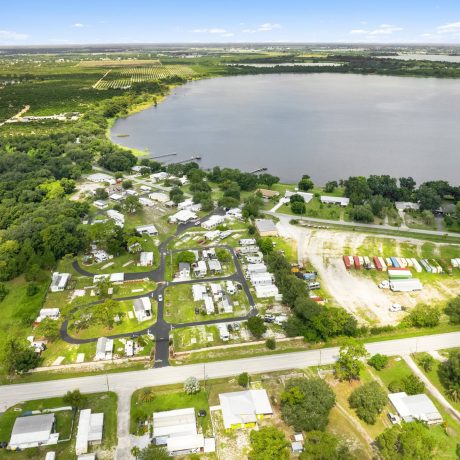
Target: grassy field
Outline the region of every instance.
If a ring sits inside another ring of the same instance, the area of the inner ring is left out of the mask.
[[[69,322],[69,334],[78,338],[97,338],[105,336],[133,332],[146,328],[152,325],[156,322],[157,312],[156,302],[151,302],[152,306],[152,315],[150,319],[145,321],[139,322],[135,316],[130,317],[130,315],[133,311],[133,301],[131,300],[117,302],[117,309],[115,313],[119,316],[120,320],[119,322],[115,322],[112,328],[110,328],[102,324],[92,324],[87,328],[77,332],[74,327],[75,319],[71,318]],[[78,314],[91,313],[91,309],[98,307],[91,306],[83,307],[78,310]]]
[[[188,395],[182,390],[174,391],[171,389],[151,388],[152,396],[152,400],[147,402],[142,400],[142,396],[143,390],[137,390],[133,395],[131,401],[131,413],[130,432],[134,434],[138,433],[138,420],[151,419],[154,412],[166,411],[194,407],[196,414],[201,410],[205,410],[207,415],[204,417],[197,417],[198,425],[201,432],[205,435],[210,435],[212,430],[209,412],[208,393],[203,389],[195,395]]]
[[[218,311],[213,315],[207,315],[201,312],[203,305],[203,301],[194,302],[192,294],[192,284],[182,284],[168,287],[165,292],[165,317],[167,321],[175,324],[192,322],[199,320],[207,320],[219,318],[227,318],[246,314],[249,308],[249,304],[244,291],[239,291],[235,294],[230,296],[233,303],[233,313],[223,313],[217,302],[213,302]],[[225,288],[224,282],[215,282],[218,284]],[[195,311],[196,308],[200,309],[200,313],[196,314]],[[209,286],[210,283],[206,283],[205,286]]]
[[[57,431],[60,434],[59,438],[63,440],[67,439],[71,437],[70,441],[60,443],[56,446],[28,449],[21,452],[13,452],[3,451],[0,456],[3,459],[12,459],[19,460],[44,458],[47,451],[55,451],[58,458],[75,458],[75,439],[78,419],[77,415],[72,426],[73,413],[70,411],[56,413]],[[104,456],[111,455],[117,442],[116,424],[117,422],[117,396],[113,393],[98,393],[89,395],[88,394],[87,403],[83,408],[89,408],[94,412],[104,412],[104,423],[103,440],[102,445],[91,449],[97,451],[101,453],[100,458],[112,458]],[[51,399],[36,400],[17,405],[9,409],[0,416],[0,440],[9,440],[14,423],[18,415],[25,412],[33,410],[40,410],[57,408],[67,406],[61,398],[49,398]]]

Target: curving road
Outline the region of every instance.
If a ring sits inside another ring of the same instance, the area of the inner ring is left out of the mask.
[[[118,301],[131,300],[147,296],[158,299],[157,321],[151,326],[132,332],[109,335],[107,337],[114,339],[126,338],[149,333],[153,334],[155,338],[155,368],[169,366],[169,333],[174,328],[181,328],[193,326],[208,325],[246,320],[251,316],[256,315],[255,303],[237,257],[233,248],[227,245],[213,245],[196,248],[186,248],[189,250],[211,248],[223,248],[229,250],[236,271],[233,275],[178,281],[165,281],[165,275],[166,257],[168,253],[180,252],[184,249],[168,250],[168,244],[175,238],[190,228],[196,226],[195,222],[179,225],[175,233],[159,245],[160,260],[159,267],[150,271],[130,273],[125,273],[125,280],[141,280],[147,278],[160,284],[154,290],[146,293],[114,299]],[[231,280],[241,284],[250,305],[250,312],[244,316],[228,318],[196,321],[188,323],[172,324],[165,319],[164,310],[164,292],[167,286],[220,281]],[[67,319],[61,324],[60,335],[63,340],[72,344],[80,344],[96,342],[99,338],[90,338],[82,339],[73,337],[68,333],[69,320]],[[73,267],[80,275],[93,278],[96,274],[86,270],[79,265],[77,261],[73,261]],[[70,312],[72,313],[82,308],[102,303],[103,299],[76,307]],[[213,214],[223,214],[222,210],[218,209],[204,218],[207,218]],[[162,300],[158,300],[161,294]]]

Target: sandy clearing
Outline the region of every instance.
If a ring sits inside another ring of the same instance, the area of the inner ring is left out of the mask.
[[[319,273],[322,282],[328,292],[337,304],[343,307],[356,316],[361,324],[380,325],[396,324],[405,316],[404,312],[398,313],[390,312],[389,307],[394,303],[398,303],[408,308],[413,307],[419,303],[426,303],[443,301],[460,293],[458,280],[445,278],[429,285],[425,285],[423,291],[411,293],[394,293],[388,290],[379,289],[373,280],[352,270],[347,272],[342,261],[342,255],[352,253],[364,244],[368,237],[374,242],[379,236],[355,232],[343,232],[336,230],[325,230],[304,228],[297,226],[290,225],[288,219],[281,219],[277,224],[280,235],[284,237],[294,238],[298,243],[299,261],[309,261]],[[408,242],[414,244],[414,251],[418,253],[425,242],[411,238],[380,236],[393,240],[395,245],[395,254],[398,255],[401,242]],[[377,245],[383,251],[383,242]]]

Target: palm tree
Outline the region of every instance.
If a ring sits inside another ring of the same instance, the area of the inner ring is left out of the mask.
[[[446,392],[447,396],[453,401],[456,402],[460,401],[460,389],[456,387],[450,387]]]
[[[155,395],[155,393],[153,389],[145,388],[141,390],[138,397],[138,401],[142,403],[146,403],[150,402],[154,399]]]
[[[131,454],[137,459],[139,454],[140,454],[141,449],[139,447],[135,446],[131,449]]]

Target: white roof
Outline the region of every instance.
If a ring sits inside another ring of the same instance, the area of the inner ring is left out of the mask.
[[[417,210],[421,207],[420,206],[418,203],[412,202],[395,202],[395,205],[398,210],[403,210],[410,209]]]
[[[153,193],[149,194],[149,198],[155,201],[157,201],[163,203],[164,203],[170,200],[167,194],[160,192],[151,192]]]
[[[113,339],[108,338],[104,337],[100,337],[97,341],[96,348],[96,353],[101,353],[112,352],[113,348]]]
[[[111,209],[107,211],[108,218],[109,217],[115,220],[119,220],[124,222],[125,217],[124,216],[123,214],[115,210]]]
[[[197,262],[197,270],[202,271],[207,271],[207,269],[205,261],[201,260]]]
[[[65,288],[66,285],[71,275],[68,273],[62,273],[54,272],[52,275],[52,281],[51,285],[60,288]]]
[[[47,443],[50,437],[55,419],[54,414],[42,414],[40,415],[35,415],[16,418],[13,428],[10,440],[10,446],[21,446],[22,444],[37,443]]]
[[[303,197],[306,203],[307,203],[312,200],[314,195],[313,193],[309,193],[297,191],[297,192],[286,191],[285,194],[285,198],[289,198],[293,195],[299,195]]]
[[[263,273],[267,271],[267,268],[265,264],[263,263],[258,263],[254,264],[248,264],[247,268],[248,272],[255,273]]]
[[[175,221],[186,222],[197,218],[197,216],[194,212],[184,209],[169,217],[171,218],[170,219],[170,220]]]
[[[151,303],[149,298],[147,297],[141,297],[143,298],[136,299],[134,300],[133,305],[135,311],[141,313],[143,313],[147,311],[151,311]]]
[[[95,173],[88,176],[87,179],[91,181],[98,182],[105,181],[111,183],[109,182],[113,182],[114,184],[115,181],[113,177],[107,174],[103,173]]]
[[[256,227],[259,232],[277,232],[277,229],[275,224],[272,220],[268,219],[256,219],[255,222]]]
[[[39,315],[42,317],[52,317],[59,316],[60,312],[60,309],[58,308],[43,308],[45,309],[41,309]]]
[[[56,456],[56,453],[54,451],[50,451],[46,453],[45,460],[55,460]]]
[[[196,435],[197,433],[196,421],[194,408],[185,408],[187,409],[182,409],[153,413],[153,437],[163,437],[192,435]]]
[[[211,314],[214,313],[214,303],[211,297],[209,297],[206,293],[204,296],[203,294],[203,299],[205,307],[207,314]]]
[[[124,281],[124,273],[113,273],[111,274],[110,275],[110,281],[113,282],[120,282]]]
[[[208,260],[208,265],[210,270],[218,271],[222,269],[221,264],[218,260],[213,259],[209,259],[211,260]]]
[[[153,252],[141,252],[140,255],[140,263],[146,263],[153,262]]]
[[[171,453],[191,450],[195,450],[204,448],[205,441],[204,440],[204,436],[201,434],[189,434],[191,435],[175,436],[169,437],[167,441],[167,450]]]
[[[144,225],[136,227],[136,231],[140,233],[146,232],[151,234],[158,233],[156,227],[152,224],[147,224],[149,225]]]
[[[257,421],[257,415],[273,413],[266,390],[248,390],[246,391],[219,394],[219,397],[223,418],[225,428],[230,428],[234,425],[249,423]]]
[[[103,423],[104,413],[91,414],[91,409],[85,409],[80,411],[78,427],[76,439],[76,446],[75,448],[77,455],[87,453],[88,447],[88,442],[101,441],[103,432]]]
[[[333,204],[338,203],[343,206],[347,206],[349,204],[350,200],[350,199],[345,197],[325,196],[321,196],[321,198],[320,198],[322,203],[331,203]]]
[[[408,396],[405,392],[401,392],[397,393],[389,394],[389,398],[392,404],[395,408],[399,416],[405,420],[410,421],[416,419],[429,422],[430,421],[442,420],[442,417],[429,397],[425,394],[420,394]]]
[[[77,458],[77,460],[96,460],[96,455],[95,453],[91,453],[89,454],[79,455]]]
[[[194,301],[199,301],[203,300],[203,294],[207,293],[206,292],[206,287],[203,285],[199,284],[196,284],[192,285],[192,292]]]

